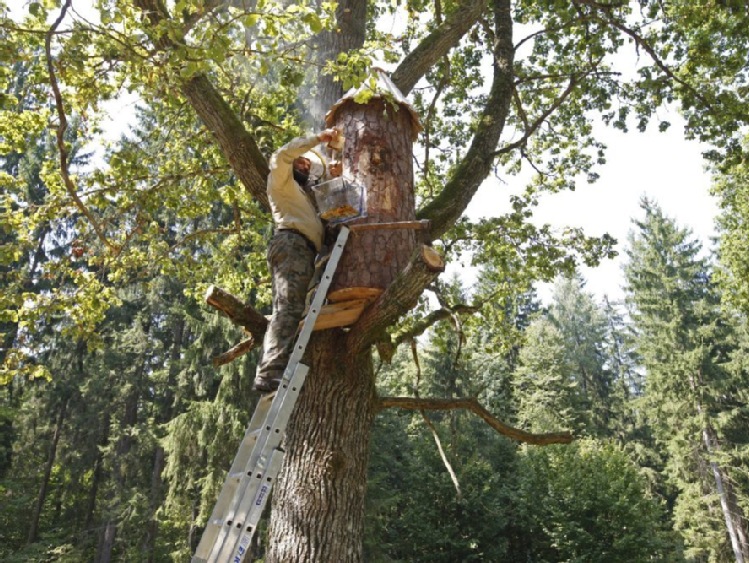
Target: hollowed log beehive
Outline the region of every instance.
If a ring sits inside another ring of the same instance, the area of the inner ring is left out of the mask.
[[[335,104],[326,117],[327,127],[337,127],[345,135],[346,143],[341,157],[345,177],[363,186],[366,191],[366,216],[350,223],[389,223],[415,220],[414,182],[413,177],[413,143],[421,128],[415,112],[384,73],[378,70],[373,77],[357,90],[350,92]],[[349,296],[365,294],[376,296],[387,287],[408,262],[417,242],[416,231],[408,229],[375,229],[352,232],[329,293],[330,301],[345,299]],[[367,99],[364,103],[356,100]]]

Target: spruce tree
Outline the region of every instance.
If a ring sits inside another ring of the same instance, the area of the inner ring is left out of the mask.
[[[701,246],[687,229],[680,227],[653,202],[642,200],[644,218],[635,222],[636,227],[629,240],[628,261],[625,267],[627,301],[635,330],[637,350],[646,373],[644,395],[646,412],[657,442],[666,460],[666,479],[678,492],[674,508],[675,524],[685,538],[687,557],[722,559],[732,553],[736,561],[745,561],[749,555],[745,512],[737,501],[734,475],[739,468],[731,465],[729,452],[738,446],[726,439],[722,432],[725,414],[735,408],[741,383],[729,368],[731,335],[730,326],[721,315],[719,296],[711,279],[709,263],[700,256]]]

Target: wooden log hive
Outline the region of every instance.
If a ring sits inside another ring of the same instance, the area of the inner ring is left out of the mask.
[[[420,129],[417,116],[382,71],[376,71],[377,87],[373,92],[369,82],[361,88],[370,88],[371,98],[365,103],[356,103],[356,93],[349,93],[331,109],[327,117],[327,126],[339,128],[346,140],[342,156],[344,178],[365,187],[366,217],[355,219],[349,225],[415,221],[415,210],[413,172],[413,142]],[[411,229],[375,228],[371,229],[353,230],[331,286],[329,296],[332,301],[338,296],[370,290],[384,290],[406,265],[417,243],[417,230]]]

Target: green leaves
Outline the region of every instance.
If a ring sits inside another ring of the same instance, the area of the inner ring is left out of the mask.
[[[662,524],[663,509],[659,502],[648,495],[646,482],[620,447],[591,440],[582,440],[569,446],[525,449],[520,459],[520,494],[522,498],[536,500],[520,507],[521,522],[533,531],[529,537],[527,556],[531,560],[621,562],[667,557],[673,553],[667,533]]]

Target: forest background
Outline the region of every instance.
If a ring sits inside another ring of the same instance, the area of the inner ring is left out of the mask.
[[[673,48],[665,66],[642,66],[640,91],[601,111],[613,128],[645,127],[660,100],[681,104],[686,134],[703,141],[719,208],[717,253],[706,255],[690,230],[645,198],[626,242],[532,223],[537,202],[594,177],[604,158],[579,115],[606,105],[604,92],[591,91],[576,110],[547,118],[534,155],[498,152],[500,175],[536,168],[540,173],[510,198],[511,210],[481,220],[461,222],[437,244],[450,263],[471,260],[478,272],[470,288],[457,276],[444,275],[392,335],[401,345],[390,362],[376,360],[380,394],[478,398],[497,418],[532,433],[571,431],[576,438],[570,445],[529,446],[498,435],[470,413],[454,410],[426,414],[383,410],[375,425],[368,476],[364,554],[367,561],[742,561],[749,557],[746,514],[749,509],[748,298],[746,247],[747,189],[742,130],[746,120],[747,9],[741,2],[624,3],[645,18],[637,30]],[[203,304],[204,289],[215,282],[267,311],[269,292],[264,256],[270,220],[243,190],[200,122],[178,96],[144,97],[131,131],[101,151],[102,103],[139,84],[158,93],[161,76],[140,61],[139,74],[114,73],[127,57],[122,32],[138,15],[125,6],[102,4],[101,24],[66,11],[66,32],[48,33],[62,9],[56,2],[29,2],[21,17],[1,19],[0,178],[3,187],[0,244],[2,363],[0,399],[0,558],[9,561],[185,561],[195,545],[257,397],[250,390],[257,353],[219,367],[211,360],[240,340],[242,331]],[[294,55],[251,59],[235,48],[248,28],[261,27],[281,45],[294,43],[283,34],[317,32],[329,25],[325,13],[302,4],[264,5],[240,21],[225,6],[214,22],[238,43],[214,44],[201,55],[237,69],[234,99],[265,155],[305,126],[294,110],[299,84]],[[482,57],[473,49],[483,23],[414,93],[412,101],[427,125],[432,158],[420,153],[418,196],[427,202],[464,148],[472,116],[455,114],[451,98],[481,100]],[[340,80],[356,85],[367,79],[370,56],[405,49],[462,4],[373,4],[374,15],[406,7],[410,23],[397,39],[370,28],[371,46],[341,59]],[[517,2],[513,17],[557,30],[613,5],[590,3]],[[612,256],[615,247],[625,267],[622,301],[597,300],[586,291],[580,268]],[[530,56],[579,57],[571,43],[538,40]],[[292,86],[271,92],[242,88],[244,75]],[[56,72],[70,110],[59,114],[50,69]],[[420,336],[413,328],[436,315],[445,320]],[[541,303],[534,288],[557,279],[550,297]],[[61,164],[58,132],[69,146],[69,171]],[[181,59],[183,72],[203,72],[205,62]],[[195,8],[185,1],[170,7],[176,12]],[[509,233],[500,245],[491,234]]]

